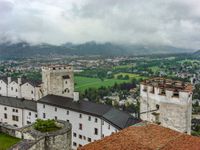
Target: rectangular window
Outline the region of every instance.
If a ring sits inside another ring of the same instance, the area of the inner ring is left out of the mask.
[[[46,114],[44,112],[43,114],[43,118],[46,118]]]
[[[74,131],[73,136],[76,137],[76,133]]]
[[[95,120],[96,124],[98,121],[98,119],[96,117]]]
[[[37,114],[35,114],[35,118],[37,118]]]
[[[88,120],[91,121],[91,116],[88,116]]]
[[[55,116],[55,120],[57,120],[57,116]]]
[[[6,120],[7,118],[7,114],[5,112],[4,117]]]
[[[98,129],[96,128],[94,128],[94,134],[97,135],[98,135]]]
[[[31,116],[31,112],[29,112],[29,116]]]
[[[82,114],[79,114],[79,118],[82,118]]]
[[[57,113],[57,108],[55,106],[55,110]]]
[[[91,142],[91,138],[88,137],[88,142]]]
[[[45,105],[43,103],[43,108],[45,108]]]
[[[67,111],[67,115],[69,115],[69,111]]]
[[[82,135],[79,135],[79,139],[82,139]]]
[[[110,125],[108,125],[108,129],[110,129]]]
[[[4,107],[4,110],[7,110],[7,107]]]
[[[18,109],[16,109],[16,112],[18,112]]]
[[[77,143],[75,142],[73,142],[73,146],[77,146]]]
[[[79,130],[82,130],[82,125],[83,124],[79,123]]]
[[[13,121],[18,121],[19,120],[18,116],[13,115],[12,118]]]

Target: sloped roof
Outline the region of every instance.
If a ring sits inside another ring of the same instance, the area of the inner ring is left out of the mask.
[[[106,137],[102,139],[86,145],[78,149],[81,150],[200,150],[200,138],[192,136],[169,129],[158,125],[152,124],[145,124],[141,126],[132,126]]]
[[[8,97],[0,96],[0,104],[2,105],[18,108],[25,109],[29,110],[34,111],[36,112],[37,110],[37,106],[36,101],[30,100],[24,100],[11,97]]]
[[[119,110],[115,109],[112,107],[107,105],[94,103],[93,102],[81,100],[77,102],[74,102],[72,98],[63,97],[61,96],[51,95],[47,95],[39,100],[38,103],[42,103],[47,104],[58,107],[63,108],[64,108],[76,111],[99,117],[107,121],[116,127],[120,129],[122,129],[126,127],[134,124],[140,122],[140,121],[129,114]]]

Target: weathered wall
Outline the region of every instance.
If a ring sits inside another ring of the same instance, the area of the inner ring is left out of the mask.
[[[62,129],[52,132],[42,133],[34,129],[33,130],[33,126],[27,126],[19,129],[11,127],[11,126],[3,124],[0,125],[0,132],[2,132],[10,135],[15,137],[22,138],[22,141],[21,141],[9,149],[12,150],[71,150],[71,128],[72,128],[70,123],[63,121],[59,121],[57,125],[62,126]]]

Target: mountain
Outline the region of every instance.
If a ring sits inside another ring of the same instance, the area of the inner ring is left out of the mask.
[[[0,44],[0,58],[15,58],[32,57],[41,56],[60,55],[78,55],[82,56],[87,55],[91,55],[112,56],[123,56],[138,55],[159,54],[180,53],[191,52],[191,50],[190,49],[186,49],[169,46],[157,46],[149,45],[151,46],[137,45],[127,45],[108,43],[98,43],[91,41],[93,42],[82,43],[84,44],[79,44],[67,43],[59,46],[48,44],[45,43],[36,45],[32,45],[26,42],[21,42],[13,44],[11,43],[4,43]]]
[[[194,52],[193,55],[196,56],[200,56],[200,50],[198,50]]]

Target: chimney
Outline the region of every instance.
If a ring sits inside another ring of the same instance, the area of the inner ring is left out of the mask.
[[[74,92],[74,100],[72,101],[77,102],[79,101],[79,92]]]
[[[22,79],[20,78],[18,78],[18,84],[21,85],[22,83]]]
[[[8,84],[12,83],[11,82],[11,77],[8,77],[7,80],[8,80]]]

